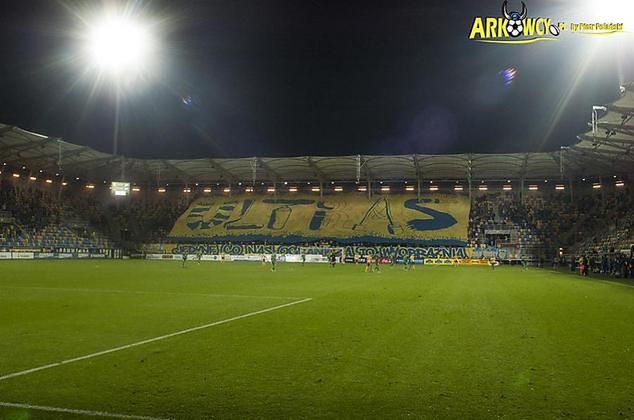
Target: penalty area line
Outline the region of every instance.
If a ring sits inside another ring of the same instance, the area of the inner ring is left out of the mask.
[[[239,320],[274,311],[295,305],[307,302],[312,300],[311,297],[300,300],[259,310],[206,324],[148,339],[129,344],[116,347],[98,352],[85,355],[21,371],[0,376],[1,381],[61,366],[125,350],[147,344],[182,335]]]
[[[112,413],[108,412],[66,408],[46,406],[37,405],[20,403],[0,402],[0,407],[19,409],[24,409],[37,411],[63,413],[99,417],[122,419],[139,420],[166,420],[168,419],[155,417]]]

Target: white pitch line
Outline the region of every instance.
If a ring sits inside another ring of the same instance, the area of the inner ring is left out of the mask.
[[[277,310],[291,306],[307,302],[312,300],[311,297],[300,300],[268,308],[240,315],[226,319],[195,327],[152,338],[102,351],[58,362],[56,362],[30,369],[0,376],[1,381],[60,366],[101,356],[154,342],[193,332],[228,323],[234,321]]]
[[[287,300],[302,299],[301,297],[294,297],[290,296],[286,297],[280,296],[267,296],[249,295],[227,294],[192,293],[190,292],[169,292],[147,291],[134,290],[116,289],[101,289],[79,288],[69,288],[47,287],[25,286],[0,285],[0,288],[11,289],[22,289],[31,290],[54,291],[76,292],[85,293],[111,293],[134,294],[168,295],[198,296],[207,297],[249,298],[272,299],[285,299]]]
[[[14,408],[19,409],[26,409],[38,411],[63,413],[99,417],[136,420],[166,420],[168,419],[146,416],[130,415],[113,413],[101,411],[96,411],[76,409],[65,408],[46,406],[18,403],[0,402],[0,407]]]

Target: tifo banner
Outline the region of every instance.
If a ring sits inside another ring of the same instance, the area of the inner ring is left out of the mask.
[[[487,259],[491,257],[502,260],[507,259],[508,252],[504,249],[495,248],[445,247],[416,247],[394,246],[344,246],[343,250],[346,257],[352,260],[356,257],[376,256],[399,260],[413,256],[415,260],[434,259]],[[168,246],[174,254],[187,254],[191,256],[200,254],[205,255],[267,255],[276,252],[283,255],[317,255],[323,253],[324,248],[310,247],[302,247],[298,245],[258,245],[225,243],[221,244],[213,243],[195,243],[193,244],[181,244]]]
[[[325,197],[322,201],[314,196],[304,195],[283,197],[259,196],[212,197],[196,200],[176,222],[170,234],[172,238],[183,240],[273,241],[279,243],[295,243],[319,239],[333,239],[345,243],[405,243],[427,245],[465,246],[467,237],[469,206],[468,198],[458,195],[436,194],[424,197],[419,201],[411,195],[394,195],[376,196],[370,199],[360,194],[342,194]]]

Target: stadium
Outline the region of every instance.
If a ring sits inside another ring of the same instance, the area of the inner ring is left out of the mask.
[[[485,139],[478,152],[429,153],[425,147],[409,148],[405,154],[383,154],[370,142],[353,154],[339,154],[334,143],[319,153],[281,154],[273,141],[271,157],[199,152],[192,158],[165,155],[146,157],[125,153],[125,125],[117,94],[113,149],[38,131],[18,124],[21,116],[0,122],[0,419],[120,418],[125,419],[290,418],[634,418],[634,326],[634,83],[622,81],[609,93],[596,88],[605,103],[583,104],[587,130],[554,147],[508,152],[487,152]],[[189,114],[199,99],[188,95],[181,102]],[[519,72],[514,67],[501,82],[511,86]]]

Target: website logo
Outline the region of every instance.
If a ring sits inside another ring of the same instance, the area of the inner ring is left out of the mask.
[[[565,31],[587,35],[608,35],[624,31],[623,22],[582,22],[568,23],[560,21],[552,17],[529,17],[527,5],[524,1],[520,1],[521,8],[515,9],[509,6],[509,0],[502,1],[500,16],[475,16],[469,32],[469,39],[479,42],[499,44],[527,44],[544,41],[554,41]]]

